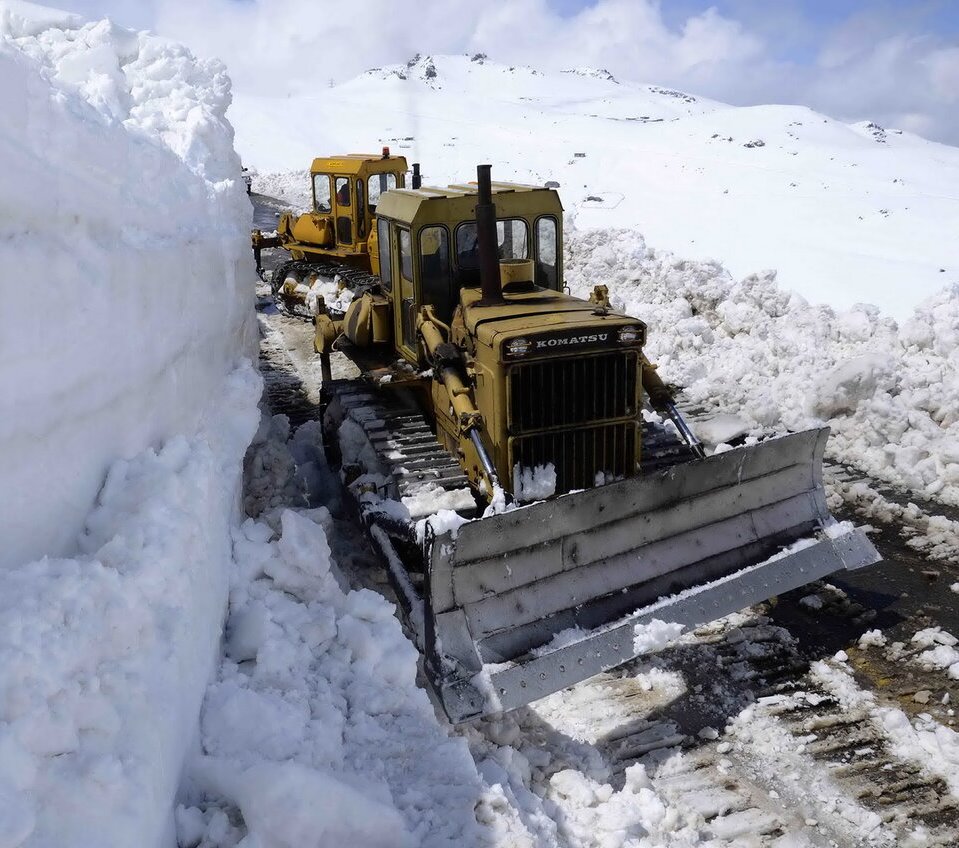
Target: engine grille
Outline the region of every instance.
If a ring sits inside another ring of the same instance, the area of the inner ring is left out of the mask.
[[[610,419],[636,416],[637,397],[637,354],[633,351],[618,350],[613,352],[516,364],[510,369],[509,390],[509,431],[516,434],[539,430],[573,426]]]
[[[617,478],[632,476],[635,470],[637,425],[634,421],[563,431],[553,431],[510,439],[510,467],[532,468],[552,463],[557,473],[557,495],[575,489],[592,488],[596,483],[596,474],[602,472],[608,480],[610,476]]]

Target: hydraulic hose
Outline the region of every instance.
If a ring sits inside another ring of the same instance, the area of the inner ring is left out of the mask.
[[[701,443],[692,431],[675,405],[672,394],[657,373],[654,365],[643,354],[642,359],[642,384],[654,409],[666,414],[675,426],[680,435],[696,456],[701,459],[705,457],[705,451]]]

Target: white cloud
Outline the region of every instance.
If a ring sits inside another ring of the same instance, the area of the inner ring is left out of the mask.
[[[498,61],[550,69],[578,66],[604,67],[620,78],[672,86],[737,104],[797,101],[845,120],[871,119],[916,130],[945,141],[959,144],[959,45],[931,35],[917,35],[888,12],[855,15],[828,33],[820,33],[821,47],[815,62],[804,64],[783,60],[779,52],[791,30],[803,23],[796,3],[788,7],[779,38],[769,13],[751,29],[749,20],[736,20],[710,8],[673,26],[666,25],[660,3],[653,0],[601,0],[571,16],[559,16],[545,0],[419,0],[415,4],[375,0],[355,0],[349,3],[300,0],[69,0],[63,4],[92,15],[112,11],[119,21],[142,25],[149,9],[157,32],[184,41],[202,55],[218,55],[227,63],[238,89],[282,96],[289,91],[343,81],[372,66],[402,62],[415,53],[485,52]]]

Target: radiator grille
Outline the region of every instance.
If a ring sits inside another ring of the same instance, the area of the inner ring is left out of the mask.
[[[517,434],[538,430],[572,426],[610,419],[636,416],[637,397],[637,354],[633,351],[617,351],[601,354],[516,364],[510,369],[509,418],[510,432]]]
[[[586,427],[565,431],[554,431],[510,439],[510,467],[532,468],[552,463],[557,473],[557,495],[576,489],[592,488],[596,483],[596,474],[602,472],[607,479],[632,476],[635,470],[637,425],[634,421],[593,427]]]

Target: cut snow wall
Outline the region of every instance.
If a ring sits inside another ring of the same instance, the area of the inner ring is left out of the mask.
[[[145,450],[131,460],[115,462],[87,520],[81,544],[84,553],[69,559],[48,558],[0,571],[0,844],[6,848],[165,848],[173,845],[173,807],[186,751],[196,742],[201,701],[217,657],[232,559],[232,536],[244,451],[257,427],[261,380],[248,362],[229,376],[212,401],[197,436],[172,438],[159,451]]]
[[[4,315],[0,332],[0,539],[0,568],[48,555],[70,554],[110,463],[197,428],[200,414],[240,355],[251,353],[254,340],[252,266],[248,244],[251,213],[225,112],[230,101],[230,83],[220,62],[199,62],[183,47],[103,21],[85,25],[75,16],[7,0],[0,0],[0,156],[4,173],[0,188],[0,290]]]

